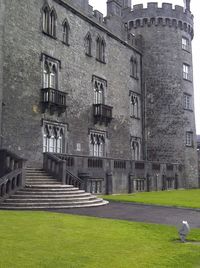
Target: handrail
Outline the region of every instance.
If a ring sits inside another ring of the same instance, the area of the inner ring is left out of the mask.
[[[0,198],[3,199],[13,193],[17,190],[21,188],[25,185],[25,162],[26,160],[20,157],[14,153],[10,151],[5,149],[1,149],[0,152],[0,181]]]
[[[79,189],[83,189],[84,187],[84,181],[78,177],[74,175],[70,172],[67,170],[66,171],[66,184],[72,185],[79,188]]]

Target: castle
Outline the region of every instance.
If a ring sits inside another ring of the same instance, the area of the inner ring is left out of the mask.
[[[192,53],[191,44],[193,37],[193,16],[190,10],[190,0],[184,1],[184,7],[163,3],[161,8],[155,3],[148,3],[147,8],[142,5],[132,5],[130,0],[107,0],[107,17],[89,5],[88,0],[42,0],[36,1],[28,0],[12,1],[0,0],[0,93],[0,122],[1,148],[5,148],[26,159],[29,166],[42,166],[43,155],[53,155],[65,162],[68,170],[78,178],[84,181],[86,190],[95,193],[116,193],[162,189],[198,187],[198,174],[192,69]]]

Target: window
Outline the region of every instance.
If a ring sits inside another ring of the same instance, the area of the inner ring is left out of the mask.
[[[63,125],[54,124],[46,122],[44,122],[43,131],[43,152],[60,153],[64,153],[64,137],[65,129]]]
[[[186,146],[192,147],[193,145],[193,132],[186,132]]]
[[[130,115],[131,117],[139,119],[140,117],[140,96],[137,94],[131,91],[130,92],[129,94],[130,98]]]
[[[45,60],[43,70],[43,88],[51,88],[56,89],[57,87],[57,80],[58,76],[57,71],[57,64],[54,62],[50,62],[52,61]]]
[[[132,137],[131,140],[131,148],[132,160],[140,160],[141,158],[141,139],[138,137]]]
[[[69,44],[69,25],[66,19],[65,19],[63,23],[63,43],[67,44],[68,46]]]
[[[183,78],[187,80],[189,80],[189,70],[190,66],[186,64],[183,64]]]
[[[132,56],[130,60],[130,76],[136,79],[138,78],[137,75],[137,68],[138,68],[137,64],[137,60]]]
[[[85,38],[85,51],[86,55],[91,56],[92,56],[92,40],[91,35],[92,34],[88,33]]]
[[[105,133],[92,131],[90,133],[90,154],[91,156],[102,157],[105,155]]]
[[[56,37],[56,20],[57,16],[55,11],[52,7],[51,11],[50,8],[48,5],[45,5],[43,8],[43,32],[53,37]]]
[[[184,94],[184,109],[191,110],[191,96],[187,94]]]
[[[99,36],[98,36],[96,40],[96,59],[104,63],[105,63],[105,50],[106,44],[104,39]]]
[[[43,9],[43,31],[46,33],[50,32],[49,31],[49,11],[50,11],[48,6],[45,6]]]
[[[189,39],[188,39],[184,37],[182,37],[182,49],[185,50],[189,51]]]
[[[104,104],[104,96],[107,85],[107,82],[103,79],[99,78],[95,76],[93,76],[93,80],[94,92],[94,104]]]

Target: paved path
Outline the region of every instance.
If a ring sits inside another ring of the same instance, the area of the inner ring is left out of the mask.
[[[86,208],[64,209],[53,210],[53,211],[63,213],[81,215],[91,216],[103,218],[108,218],[124,220],[142,222],[154,223],[172,225],[178,226],[183,220],[187,220],[191,228],[200,228],[200,211],[190,209],[186,209],[169,207],[165,207],[149,205],[145,205],[133,203],[110,202],[109,205],[98,207]]]

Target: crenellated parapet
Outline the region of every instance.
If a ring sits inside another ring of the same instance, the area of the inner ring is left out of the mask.
[[[179,28],[179,29],[189,33],[192,39],[193,37],[193,16],[189,10],[183,8],[183,7],[176,5],[174,9],[172,5],[168,3],[164,3],[163,2],[162,7],[158,7],[158,3],[148,3],[146,8],[143,7],[143,4],[134,5],[132,10],[127,16],[126,14],[125,20],[127,21],[128,27],[129,29],[134,28],[143,27],[148,26],[146,27],[157,26],[166,26],[170,27]]]

